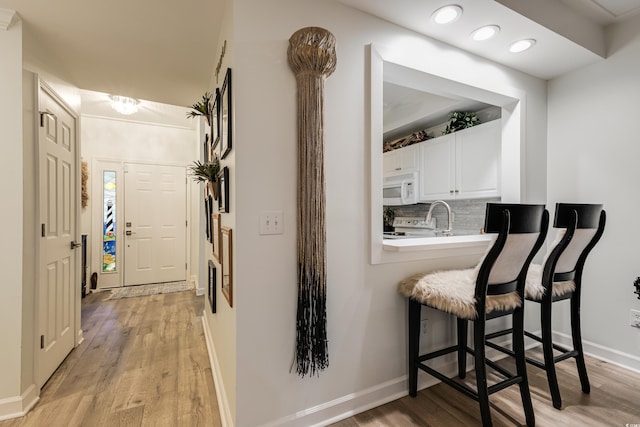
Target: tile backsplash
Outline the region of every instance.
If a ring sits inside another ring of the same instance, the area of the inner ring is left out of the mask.
[[[447,201],[453,213],[453,227],[454,233],[457,231],[464,231],[464,234],[479,234],[484,224],[486,205],[489,202],[500,202],[500,198],[489,198],[485,199],[475,199],[455,200]],[[430,207],[430,203],[419,203],[414,205],[394,206],[389,207],[394,211],[396,217],[425,217]],[[437,229],[446,228],[447,220],[446,209],[441,206],[435,208],[432,214],[436,219]]]

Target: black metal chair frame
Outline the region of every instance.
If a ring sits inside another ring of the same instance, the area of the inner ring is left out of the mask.
[[[582,390],[586,394],[590,393],[590,385],[585,364],[581,334],[580,305],[582,281],[582,273],[586,259],[603,234],[606,221],[606,214],[601,205],[557,203],[553,227],[566,229],[565,235],[552,250],[545,263],[542,274],[542,282],[545,292],[540,300],[526,298],[527,301],[541,303],[541,335],[536,335],[527,331],[523,331],[526,336],[543,344],[544,362],[527,357],[526,361],[531,364],[546,371],[553,406],[557,409],[561,408],[562,402],[556,374],[555,364],[571,357],[575,358]],[[553,342],[552,331],[552,304],[557,301],[570,300],[570,318],[573,349],[569,349]],[[567,272],[556,272],[556,266],[562,254],[568,248],[576,229],[596,229],[595,234],[582,251],[578,258],[574,269]],[[552,291],[553,283],[572,280],[575,284],[575,290],[559,296],[553,296]],[[515,353],[499,345],[488,341],[487,346],[511,355]],[[508,334],[510,329],[487,335],[487,340]],[[554,350],[559,351],[560,355],[554,356]]]
[[[420,330],[420,317],[422,305],[430,306],[410,298],[408,314],[409,332],[409,394],[414,398],[417,394],[418,369],[426,372],[478,402],[480,407],[483,426],[492,426],[489,402],[489,395],[515,384],[519,385],[527,426],[536,425],[528,384],[524,348],[524,319],[523,304],[513,310],[493,311],[487,314],[485,309],[487,295],[498,295],[515,291],[523,298],[526,275],[530,263],[544,242],[548,228],[549,216],[543,205],[529,205],[488,203],[485,220],[485,232],[498,234],[495,242],[487,254],[479,269],[475,287],[475,306],[478,317],[473,320],[457,317],[457,345],[452,346],[419,356]],[[538,232],[539,234],[516,279],[508,283],[488,285],[491,271],[504,248],[509,234]],[[513,337],[517,374],[513,373],[485,357],[485,324],[487,320],[501,317],[512,314],[513,322]],[[466,375],[466,353],[474,355],[477,390],[450,378],[424,363],[429,360],[455,352],[458,356],[458,376],[463,380]],[[487,379],[487,365],[506,378],[489,387]],[[467,346],[468,321],[473,322],[473,333],[474,349]]]

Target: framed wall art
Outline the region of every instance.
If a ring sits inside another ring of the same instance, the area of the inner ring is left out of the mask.
[[[221,241],[220,218],[220,214],[216,212],[211,215],[211,229],[213,245],[213,257],[219,262],[221,262],[220,253]]]
[[[213,102],[211,122],[211,143],[212,153],[217,146],[220,140],[220,89],[216,88]]]
[[[225,166],[218,174],[218,211],[220,212],[229,213],[229,169]]]
[[[222,285],[221,290],[228,302],[230,307],[233,307],[233,271],[232,273],[233,265],[232,252],[233,248],[232,243],[232,229],[228,227],[221,227],[222,247]]]
[[[210,198],[207,191],[205,189],[205,198],[204,202],[205,216],[205,222],[206,220],[205,229],[207,241],[211,241],[211,235],[210,216],[211,212],[210,205],[210,201],[209,203]]]
[[[232,94],[231,73],[231,69],[227,68],[226,74],[222,88],[220,92],[220,108],[219,112],[220,128],[220,158],[223,159],[228,155],[232,148]]]
[[[216,291],[217,271],[214,262],[209,259],[208,264],[208,298],[212,313],[216,313]]]
[[[205,135],[205,139],[203,149],[203,154],[205,163],[209,163],[211,161],[212,155],[212,151],[208,133],[206,134]]]
[[[207,234],[209,243],[213,241],[213,236],[211,226],[211,221],[210,219],[214,209],[214,202],[212,194],[208,194],[207,198],[208,202],[208,209],[207,216],[206,225],[208,228]]]

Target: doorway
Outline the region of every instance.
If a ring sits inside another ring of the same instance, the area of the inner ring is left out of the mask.
[[[78,117],[49,86],[39,80],[38,87],[38,101],[39,117],[37,142],[38,146],[38,192],[40,235],[38,240],[37,321],[37,346],[40,350],[36,356],[36,380],[39,387],[44,384],[74,347],[76,343],[75,332],[79,327],[78,259],[79,254],[78,231],[79,159],[78,150]]]
[[[187,273],[187,188],[186,171],[184,166],[102,160],[94,160],[92,169],[93,193],[100,196],[95,198],[92,218],[94,241],[92,247],[93,270],[98,276],[98,289],[144,284],[185,281]]]

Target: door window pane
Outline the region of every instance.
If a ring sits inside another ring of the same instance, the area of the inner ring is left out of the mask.
[[[103,174],[103,261],[102,272],[115,272],[116,270],[116,171],[104,171]]]

